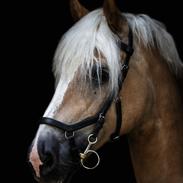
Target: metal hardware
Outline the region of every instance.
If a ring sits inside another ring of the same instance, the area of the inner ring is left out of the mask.
[[[67,132],[69,131],[65,131],[65,137],[66,139],[70,139],[74,137],[75,134],[74,131],[70,132],[71,131]]]
[[[93,134],[90,134],[88,137],[88,145],[83,153],[80,153],[80,158],[81,158],[80,162],[81,160],[81,165],[86,169],[94,169],[98,166],[100,162],[100,158],[97,152],[93,150],[90,150],[90,148],[93,144],[97,143],[97,137],[94,137]],[[97,157],[97,161],[95,165],[91,167],[90,167],[85,164],[86,158],[90,155],[93,154]]]

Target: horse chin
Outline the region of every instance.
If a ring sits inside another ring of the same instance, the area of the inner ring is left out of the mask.
[[[66,173],[64,177],[58,177],[57,179],[53,179],[53,181],[51,178],[47,180],[41,180],[41,179],[36,181],[40,182],[38,183],[70,183],[70,181],[71,181],[73,176],[76,172],[78,170],[72,170],[74,171],[69,171],[71,172]]]
[[[70,172],[66,175],[64,179],[63,179],[58,183],[70,183],[70,181],[71,181],[73,176],[76,172],[77,171],[74,171]]]

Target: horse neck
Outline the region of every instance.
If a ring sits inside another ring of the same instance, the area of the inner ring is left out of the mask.
[[[136,177],[138,183],[168,183],[183,182],[183,115],[183,109],[181,93],[177,84],[175,76],[171,73],[167,64],[162,58],[158,59],[152,56],[147,58],[146,61],[149,59],[148,63],[149,65],[153,92],[154,94],[153,101],[152,110],[150,114],[145,116],[138,127],[132,131],[129,135],[129,143],[132,160]]]

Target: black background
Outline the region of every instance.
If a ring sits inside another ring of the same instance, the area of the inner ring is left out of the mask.
[[[31,183],[35,182],[33,179],[27,163],[27,150],[36,132],[38,125],[36,122],[43,114],[54,92],[54,79],[51,71],[52,59],[58,43],[63,33],[67,31],[74,23],[70,14],[68,0],[55,1],[34,1],[10,2],[5,5],[5,10],[3,13],[4,20],[2,28],[3,32],[2,37],[6,39],[3,45],[5,49],[5,56],[1,61],[6,65],[1,68],[6,74],[2,75],[6,79],[1,90],[6,93],[2,95],[2,99],[8,98],[2,106],[4,111],[1,117],[6,117],[1,121],[3,134],[2,139],[3,144],[1,145],[3,154],[1,157],[4,163],[3,169],[8,175],[6,178],[7,182],[13,181]],[[122,137],[120,142],[113,144],[108,144],[100,150],[102,161],[100,167],[93,171],[86,171],[82,170],[74,177],[72,182],[89,182],[109,180],[116,182],[124,182],[128,183],[133,182],[133,171],[130,162],[126,137]],[[182,14],[180,2],[177,0],[172,1],[158,0],[144,1],[140,0],[136,1],[132,0],[118,0],[118,5],[122,12],[139,13],[147,14],[154,18],[163,22],[166,26],[168,30],[173,36],[176,42],[180,56],[182,57],[183,46],[182,25]],[[102,4],[102,0],[82,0],[81,2],[90,10],[100,7]]]

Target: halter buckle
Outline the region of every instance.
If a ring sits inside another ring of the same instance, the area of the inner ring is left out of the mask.
[[[121,67],[121,71],[123,72],[128,70],[129,68],[130,67],[126,64],[123,64]]]
[[[104,120],[105,118],[105,117],[102,112],[101,114],[100,112],[99,116],[98,121]]]

